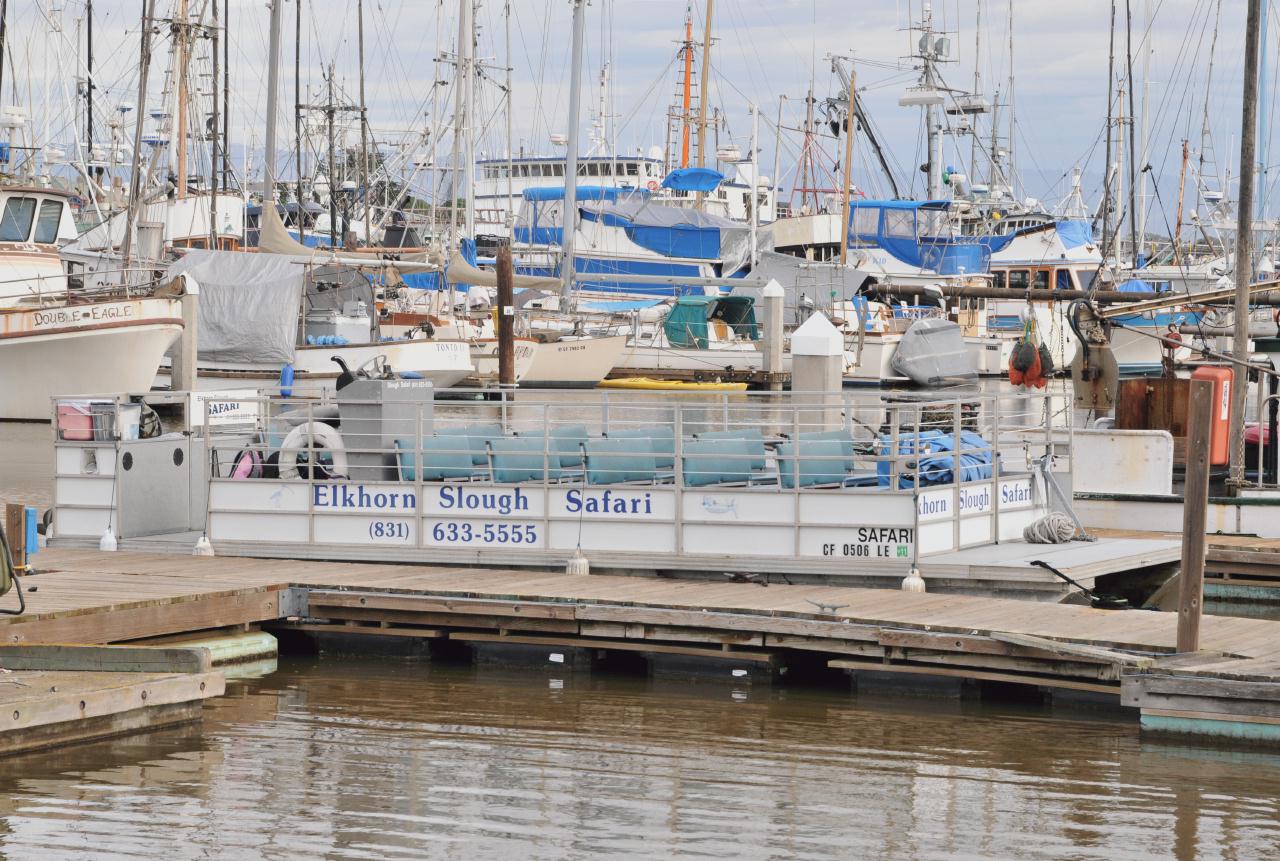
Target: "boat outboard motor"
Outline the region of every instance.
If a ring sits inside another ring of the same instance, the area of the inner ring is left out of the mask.
[[[340,366],[341,372],[337,378],[336,389],[340,390],[351,384],[355,380],[356,376],[351,371],[342,357],[337,355],[332,355],[331,360]]]

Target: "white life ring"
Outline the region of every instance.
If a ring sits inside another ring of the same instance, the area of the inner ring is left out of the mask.
[[[333,459],[332,473],[336,476],[346,476],[348,463],[342,438],[336,429],[326,423],[315,421],[309,421],[292,429],[284,439],[279,453],[278,464],[278,474],[281,479],[295,479],[299,477],[297,456],[311,447],[328,451]]]
[[[649,191],[653,192],[658,190],[659,186],[658,182],[655,180],[649,180],[647,183],[647,187]]]

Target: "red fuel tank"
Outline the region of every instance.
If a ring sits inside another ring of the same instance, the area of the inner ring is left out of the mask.
[[[1227,466],[1230,460],[1229,448],[1232,387],[1235,377],[1233,369],[1216,366],[1202,366],[1192,373],[1192,379],[1209,381],[1213,383],[1213,395],[1211,415],[1209,446],[1209,462],[1211,466]]]

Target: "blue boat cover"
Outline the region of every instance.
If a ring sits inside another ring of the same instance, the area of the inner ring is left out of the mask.
[[[1084,245],[1094,243],[1092,229],[1089,223],[1083,220],[1075,219],[1065,219],[1057,222],[1056,228],[1060,240],[1068,250]]]
[[[922,201],[900,200],[861,200],[851,202],[849,230],[850,238],[858,242],[873,243],[904,263],[944,275],[985,272],[989,270],[991,254],[1001,250],[1012,241],[1016,234],[975,236],[953,235],[946,214],[952,202],[945,200]]]
[[[714,191],[724,179],[724,175],[715,170],[708,168],[689,167],[674,169],[665,177],[661,184],[663,188],[681,191],[706,193]]]
[[[954,435],[936,430],[926,430],[916,434],[903,432],[898,436],[897,455],[920,455],[917,467],[920,487],[953,483],[955,479],[956,462],[955,453],[956,447]],[[960,435],[960,444],[966,451],[960,455],[960,481],[969,481],[992,478],[992,445],[978,434],[963,430]],[[888,487],[891,482],[891,463],[885,459],[877,462],[877,471],[880,487]],[[905,469],[899,476],[898,489],[908,489],[915,487],[912,471]],[[881,436],[878,446],[878,454],[883,457],[889,455],[892,443],[890,436]],[[919,439],[918,452],[915,446]]]
[[[575,188],[577,201],[598,200],[607,200],[611,201],[637,194],[648,195],[648,191],[626,186],[621,187],[603,186],[586,186],[580,185]],[[532,201],[543,201],[564,200],[564,186],[539,186],[524,189],[522,195],[525,200]]]
[[[722,255],[722,232],[734,236],[747,230],[742,224],[695,209],[661,205],[642,199],[638,200],[625,200],[603,206],[596,210],[584,210],[581,215],[584,220],[601,222],[609,226],[621,227],[631,241],[649,250],[667,257],[678,257],[707,260],[719,259]]]

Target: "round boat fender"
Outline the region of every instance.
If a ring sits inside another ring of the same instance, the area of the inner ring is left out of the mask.
[[[318,421],[309,421],[292,429],[284,439],[279,453],[278,470],[280,479],[295,479],[299,477],[297,457],[308,449],[309,444],[316,449],[323,449],[329,452],[333,461],[332,471],[335,476],[347,476],[347,457],[341,436],[332,426]]]

